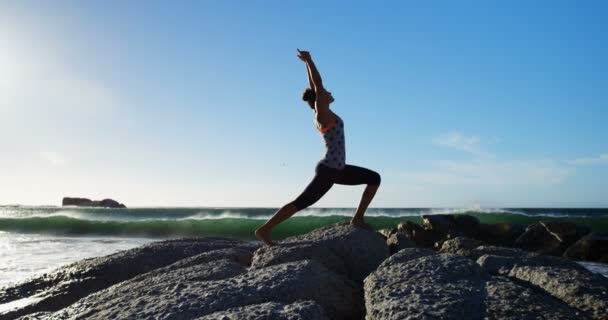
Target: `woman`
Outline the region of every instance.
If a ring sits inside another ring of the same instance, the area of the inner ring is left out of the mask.
[[[309,52],[298,50],[298,57],[306,64],[309,83],[310,87],[305,90],[302,97],[314,111],[316,128],[320,131],[326,147],[325,157],[316,166],[316,173],[313,179],[300,196],[293,201],[280,208],[265,224],[255,231],[256,237],[266,245],[274,244],[270,241],[270,233],[273,228],[297,212],[317,202],[335,183],[345,185],[367,184],[355,214],[350,223],[359,226],[363,225],[363,215],[374,196],[380,184],[381,179],[379,174],[368,169],[345,164],[345,152],[344,125],[342,119],[329,109],[330,105],[334,100],[331,93],[325,90],[319,73],[313,61]]]

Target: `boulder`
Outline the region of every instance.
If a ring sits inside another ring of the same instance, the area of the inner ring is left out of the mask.
[[[444,241],[440,250],[441,253],[450,253],[465,256],[469,255],[471,250],[483,245],[484,243],[478,240],[469,238],[461,237],[456,238]]]
[[[491,245],[506,246],[514,246],[515,242],[519,236],[523,234],[526,229],[524,225],[520,224],[499,223],[497,224],[480,224],[479,228],[479,232],[476,238],[486,243]]]
[[[588,315],[581,311],[570,307],[541,290],[519,284],[512,281],[508,278],[495,276],[496,277],[490,277],[486,283],[486,289],[487,295],[484,302],[485,307],[484,318],[489,319],[512,320],[524,320],[543,319],[562,320],[581,319],[579,320],[591,319]]]
[[[515,246],[522,248],[529,251],[534,251],[545,254],[554,255],[561,255],[573,244],[579,239],[590,232],[590,228],[582,225],[568,222],[538,222],[527,227],[525,232],[515,241]]]
[[[365,279],[364,286],[365,293],[366,319],[370,320],[387,319],[479,319],[483,311],[483,305],[485,278],[483,270],[474,262],[466,258],[449,254],[434,254],[428,250],[420,249],[403,249],[385,261],[371,274]]]
[[[224,274],[222,268],[230,266],[237,267],[235,262],[223,260],[189,267],[186,274],[177,278],[166,272],[149,279],[145,278],[146,283],[128,281],[86,297],[54,314],[48,319],[160,319],[194,319],[219,313],[232,313],[247,310],[253,306],[272,302],[285,305],[297,304],[301,301],[313,301],[320,306],[327,316],[332,319],[360,319],[362,302],[359,296],[360,288],[349,280],[328,270],[318,262],[311,260],[296,261],[240,273],[235,276]],[[305,309],[301,303],[299,308],[305,313],[318,314],[315,306],[308,304]],[[196,276],[210,268],[216,271],[207,272],[202,278]]]
[[[538,252],[544,254],[557,255],[561,255],[566,248],[561,249],[561,242],[540,223],[535,223],[528,226],[525,231],[515,242],[515,246],[525,250]]]
[[[393,254],[405,248],[411,248],[416,246],[414,242],[408,238],[406,234],[399,232],[395,232],[397,233],[394,233],[387,239],[386,244],[388,245],[390,253]]]
[[[372,230],[354,226],[346,222],[326,226],[306,234],[288,238],[273,246],[259,248],[254,254],[251,267],[257,269],[290,261],[310,259],[316,260],[332,271],[345,275],[356,282],[361,283],[366,276],[374,270],[384,260],[389,256],[389,251],[385,241],[379,233]]]
[[[608,303],[608,279],[600,275],[584,270],[551,266],[522,266],[516,265],[510,271],[509,276],[526,282],[541,288],[549,294],[573,307],[586,312],[594,319],[607,319]]]
[[[218,312],[202,317],[195,319],[198,320],[266,320],[270,319],[277,320],[329,320],[325,315],[320,305],[313,301],[298,301],[291,304],[287,304],[271,302],[230,309]]]
[[[558,240],[559,240],[563,247],[568,247],[575,243],[578,240],[591,232],[591,229],[587,226],[570,222],[543,222],[539,222],[544,226],[546,230],[550,233]]]
[[[54,311],[61,309],[90,294],[131,278],[168,265],[180,260],[205,252],[224,248],[239,247],[253,252],[254,248],[248,242],[219,238],[193,238],[189,239],[170,240],[153,243],[129,250],[119,252],[108,256],[86,259],[60,268],[56,270],[11,286],[0,289],[0,303],[5,303],[25,298],[35,298],[33,303],[27,305],[3,315],[7,319],[35,312]]]
[[[563,256],[570,259],[582,261],[596,261],[606,263],[608,263],[608,236],[603,236],[596,233],[591,233],[586,236],[581,238],[564,252]]]

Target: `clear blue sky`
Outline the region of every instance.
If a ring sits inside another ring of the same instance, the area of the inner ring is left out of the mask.
[[[311,50],[326,84],[337,99],[331,108],[346,121],[347,162],[379,171],[384,181],[373,207],[608,207],[608,3],[601,1],[458,1],[389,1],[375,4],[369,1],[276,1],[1,1],[0,12],[0,204],[59,204],[62,196],[113,197],[132,206],[279,206],[296,197],[309,181],[323,152],[322,139],[314,129],[311,111],[299,98],[307,83],[304,65],[296,57],[296,48]],[[335,186],[317,207],[356,206],[363,187]]]

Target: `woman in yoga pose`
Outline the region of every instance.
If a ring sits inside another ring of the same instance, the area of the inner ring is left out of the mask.
[[[334,100],[332,94],[325,89],[318,71],[309,52],[298,50],[298,57],[306,64],[309,83],[309,87],[304,92],[302,97],[314,112],[315,127],[319,130],[326,147],[325,157],[317,163],[314,177],[304,191],[293,201],[280,208],[265,224],[255,231],[256,237],[266,245],[271,245],[270,233],[273,228],[297,212],[317,202],[335,183],[345,185],[367,184],[355,214],[351,220],[351,224],[360,226],[364,224],[363,217],[380,184],[381,179],[378,173],[368,169],[346,164],[345,159],[344,123],[340,117],[330,110],[330,105]]]

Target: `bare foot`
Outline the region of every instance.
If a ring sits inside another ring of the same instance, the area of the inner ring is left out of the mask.
[[[261,228],[260,228],[255,231],[255,235],[257,239],[263,242],[265,246],[271,246],[276,244],[272,241],[271,241],[269,236],[268,231],[266,231]]]

